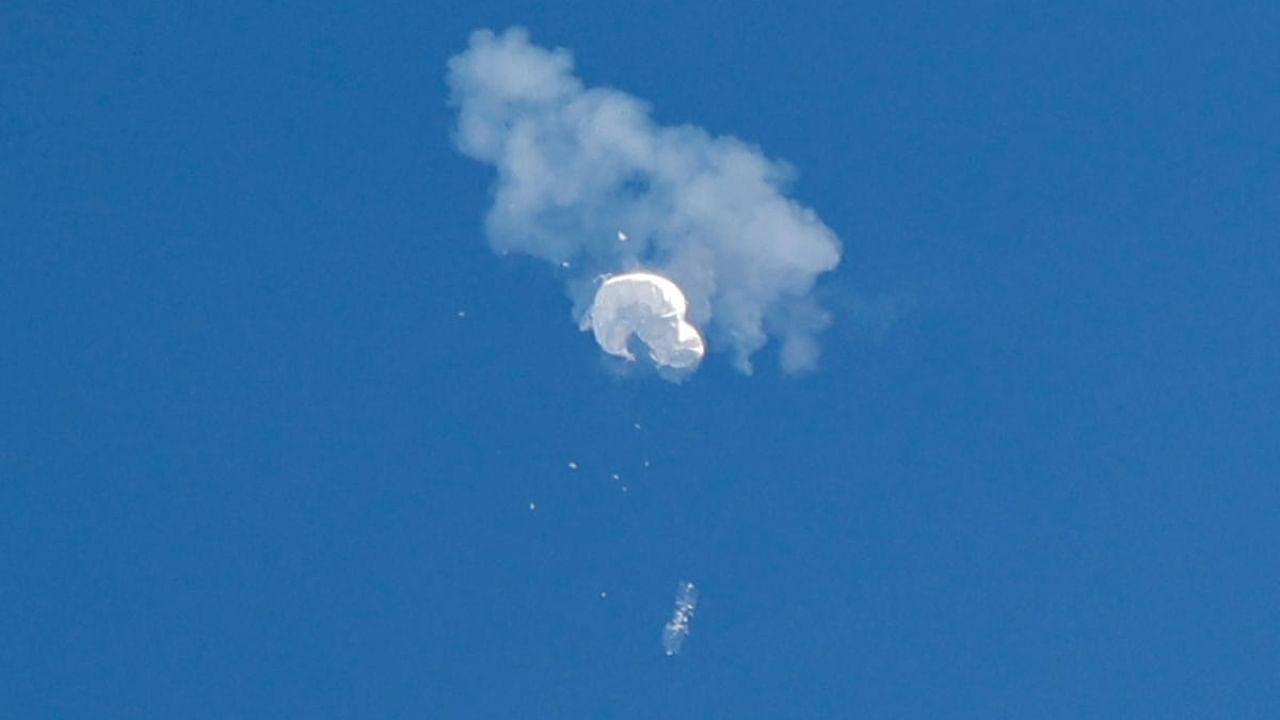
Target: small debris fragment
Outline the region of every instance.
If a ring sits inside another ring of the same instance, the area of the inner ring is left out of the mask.
[[[569,462],[568,463],[568,467],[572,470],[577,470],[579,466],[576,462],[571,461]]]

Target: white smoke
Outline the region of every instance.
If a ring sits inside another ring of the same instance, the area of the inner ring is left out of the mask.
[[[712,350],[730,349],[740,370],[750,373],[750,358],[771,336],[781,341],[780,361],[787,372],[812,368],[819,353],[815,337],[827,324],[827,315],[810,297],[817,276],[836,267],[840,258],[839,241],[813,211],[782,195],[789,168],[763,156],[757,148],[731,137],[716,137],[694,126],[665,127],[654,124],[643,101],[611,88],[586,88],[573,74],[573,58],[563,49],[548,50],[531,44],[525,30],[515,27],[499,35],[485,29],[472,33],[468,49],[448,61],[452,105],[458,110],[457,145],[468,156],[496,166],[498,178],[485,229],[496,252],[523,252],[567,269],[578,321],[588,312],[595,274],[649,269],[673,280],[689,299],[689,321],[707,331]]]

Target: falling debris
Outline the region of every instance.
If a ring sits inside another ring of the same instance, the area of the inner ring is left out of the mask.
[[[689,626],[692,619],[698,598],[698,591],[694,584],[688,581],[683,581],[679,583],[672,619],[664,626],[662,637],[663,646],[667,655],[674,655],[679,653],[685,638],[689,632]]]
[[[641,429],[641,424],[637,422],[633,424],[634,429],[639,430]]]
[[[528,506],[530,511],[536,511],[536,503],[532,501],[531,500],[528,504]]]
[[[644,460],[643,462],[643,466],[647,468],[650,467],[650,461],[648,460]]]
[[[603,591],[601,591],[600,596],[603,599],[607,597],[607,592]]]
[[[628,236],[622,231],[618,231],[617,235],[619,242],[625,242],[628,240]]]
[[[612,473],[614,474],[611,474],[611,479],[615,481],[619,481],[621,478],[620,474],[616,473]]]
[[[461,318],[465,318],[467,316],[466,315],[465,311],[458,311],[457,313],[457,317]]]
[[[577,470],[579,466],[576,462],[571,461],[569,462],[568,463],[568,467],[572,470]]]
[[[705,353],[705,344],[698,330],[686,319],[687,301],[679,287],[668,278],[648,272],[634,272],[611,277],[599,287],[590,310],[580,323],[583,330],[591,329],[598,344],[607,353],[630,360],[636,359],[627,347],[632,337],[638,337],[649,349],[649,356],[657,365],[680,369],[696,367]]]

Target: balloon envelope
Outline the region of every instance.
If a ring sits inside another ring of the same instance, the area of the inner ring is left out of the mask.
[[[588,321],[598,344],[606,353],[632,360],[636,358],[627,348],[632,336],[638,337],[649,349],[650,358],[658,365],[675,368],[690,368],[696,366],[705,354],[705,344],[700,333],[686,318],[687,300],[678,286],[668,278],[648,272],[633,272],[610,277],[597,290],[592,306],[583,324],[585,329]]]

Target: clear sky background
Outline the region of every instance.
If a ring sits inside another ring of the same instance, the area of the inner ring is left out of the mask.
[[[39,3],[16,1],[0,7],[0,718],[1276,718],[1280,694],[1280,7],[1273,3],[881,3],[469,3]],[[651,376],[619,377],[573,321],[562,283],[539,261],[491,254],[482,234],[493,171],[453,149],[444,67],[475,27],[527,26],[535,43],[572,49],[580,77],[651,101],[657,121],[739,136],[799,170],[792,192],[841,236],[845,259],[818,290],[834,317],[817,373],[785,376],[771,345],[745,378],[719,353],[681,386]],[[682,654],[666,658],[659,639],[680,579],[697,582],[702,598]]]

